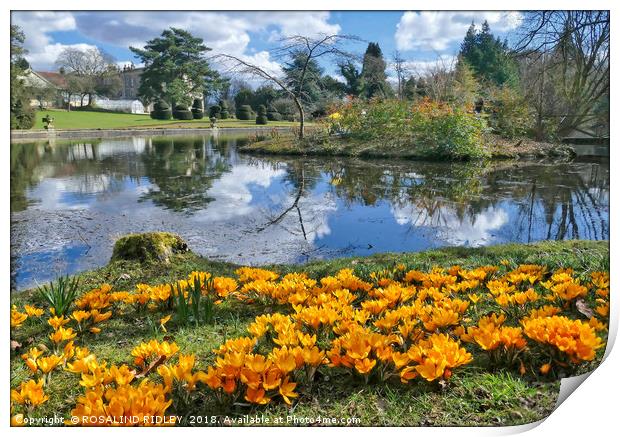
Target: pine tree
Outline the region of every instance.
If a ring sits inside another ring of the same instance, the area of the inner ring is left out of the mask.
[[[506,43],[494,37],[487,21],[485,21],[482,26],[480,32],[476,31],[475,25],[472,23],[467,32],[462,43],[459,54],[459,58],[465,61],[471,67],[477,80],[481,82],[487,82],[499,86],[506,85],[514,87],[518,86],[518,72],[517,65],[510,53],[510,51]]]

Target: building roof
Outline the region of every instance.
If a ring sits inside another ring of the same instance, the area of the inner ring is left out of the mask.
[[[55,72],[35,71],[34,73],[43,78],[49,82],[53,85],[60,88],[65,88],[67,85],[66,77],[59,73]]]

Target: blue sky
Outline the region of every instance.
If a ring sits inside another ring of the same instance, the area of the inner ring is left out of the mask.
[[[131,45],[140,46],[169,26],[181,27],[204,39],[207,46],[212,48],[214,53],[228,53],[243,57],[275,72],[279,71],[279,63],[269,50],[277,45],[278,38],[294,34],[314,35],[335,33],[356,35],[367,41],[378,42],[388,60],[398,49],[412,72],[421,72],[441,59],[450,63],[458,49],[467,28],[472,21],[479,24],[488,19],[494,33],[502,38],[519,25],[520,14],[511,12],[455,11],[435,12],[431,11],[415,12],[389,11],[279,12],[139,11],[46,11],[28,12],[12,12],[12,22],[22,27],[26,36],[26,47],[29,51],[27,58],[36,70],[55,70],[54,62],[60,52],[67,47],[85,49],[95,46],[113,55],[119,63],[137,62],[128,48]],[[358,43],[349,48],[363,54],[366,43]],[[325,61],[324,66],[329,74],[335,74],[333,66]]]

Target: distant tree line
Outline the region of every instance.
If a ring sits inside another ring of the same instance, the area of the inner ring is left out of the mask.
[[[161,35],[146,42],[144,48],[129,48],[144,66],[139,91],[140,98],[145,104],[156,103],[165,112],[201,115],[205,101],[213,107],[206,111],[219,117],[233,115],[254,118],[263,106],[267,120],[283,120],[300,121],[302,138],[304,119],[325,116],[334,104],[347,99],[394,99],[414,101],[425,98],[468,107],[486,117],[495,132],[506,137],[531,136],[538,139],[552,139],[564,136],[577,129],[605,131],[609,125],[609,11],[539,11],[525,13],[522,25],[511,35],[513,43],[495,37],[487,21],[478,28],[472,23],[465,35],[455,61],[439,58],[434,65],[419,71],[397,51],[387,60],[377,42],[369,42],[362,56],[344,50],[362,40],[352,35],[326,35],[318,37],[295,35],[282,39],[270,54],[281,64],[281,72],[269,71],[242,58],[226,54],[208,58],[209,49],[202,39],[183,29],[173,28],[164,30]],[[87,50],[65,49],[55,63],[66,78],[68,96],[78,96],[82,105],[93,105],[93,96],[115,96],[120,88],[118,69],[113,58],[97,48]],[[15,26],[11,26],[11,125],[15,127],[27,126],[34,122],[29,100],[32,96],[21,79],[28,67],[23,46],[24,34]],[[213,62],[229,70],[214,70]],[[388,80],[388,71],[395,74],[395,80]],[[335,74],[325,71],[330,64]]]

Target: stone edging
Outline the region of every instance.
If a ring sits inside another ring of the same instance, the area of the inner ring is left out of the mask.
[[[192,134],[209,134],[217,132],[236,133],[242,133],[271,130],[273,129],[282,130],[290,129],[290,127],[281,126],[277,127],[258,126],[252,127],[208,128],[147,128],[125,129],[92,129],[58,130],[51,131],[43,130],[29,130],[25,131],[19,130],[11,130],[11,141],[20,140],[45,139],[97,138],[103,138],[133,136],[158,136]]]

